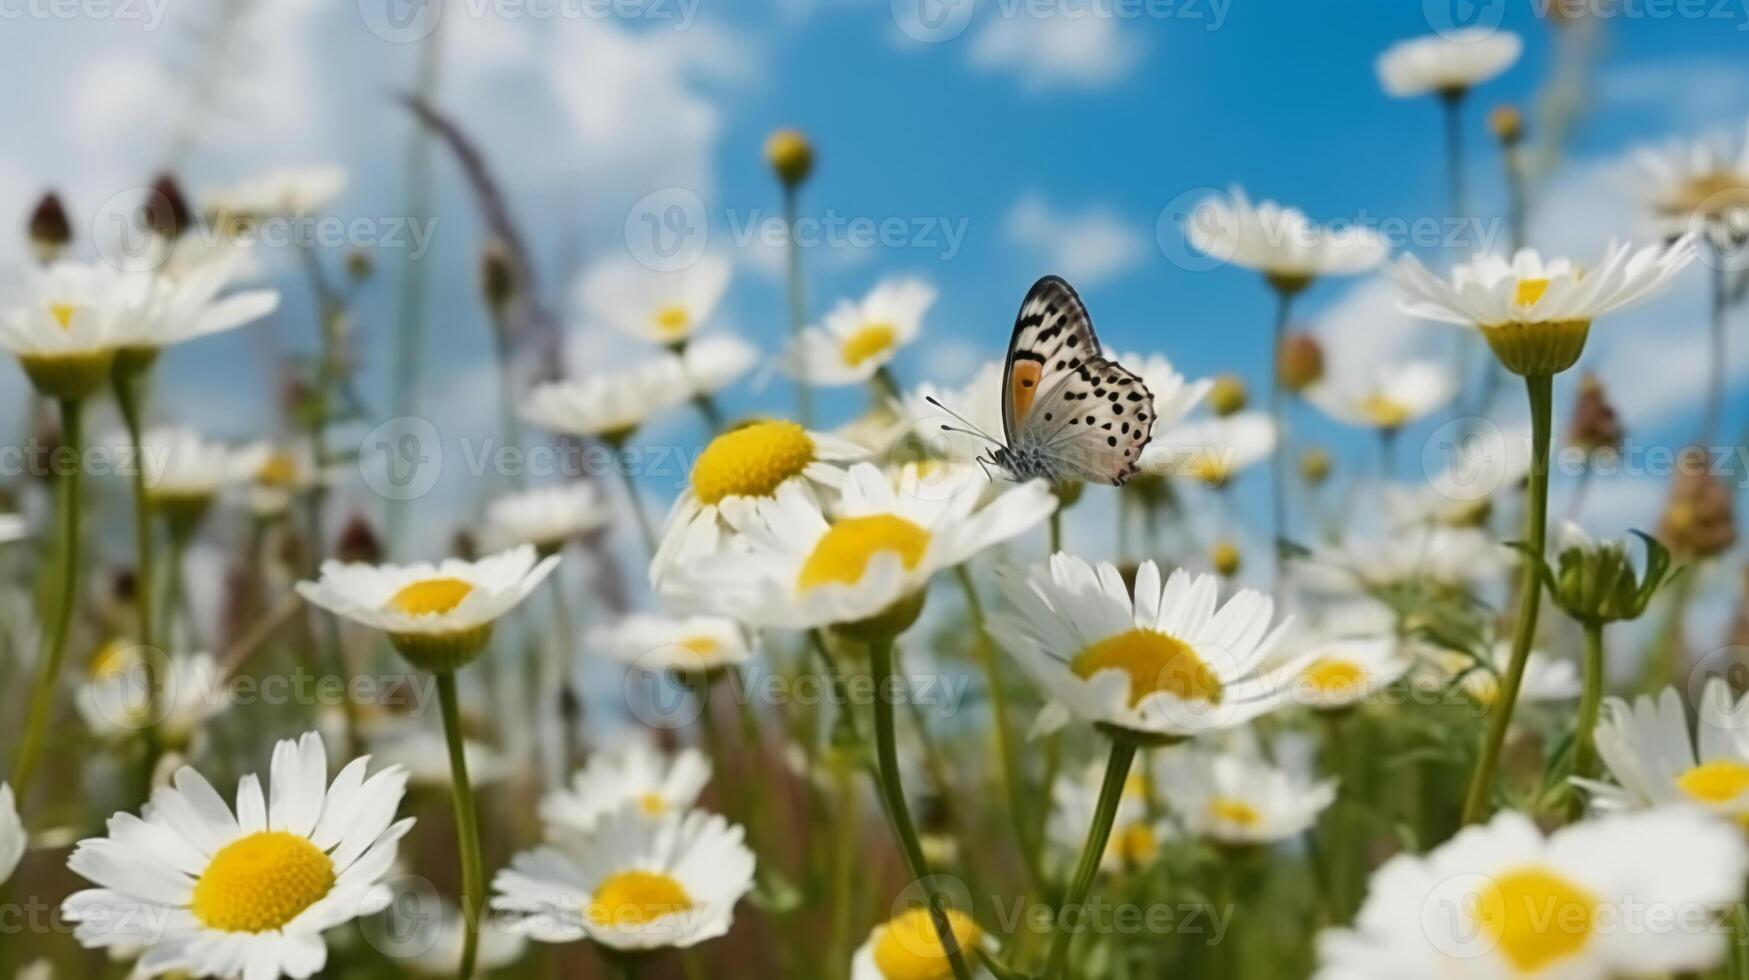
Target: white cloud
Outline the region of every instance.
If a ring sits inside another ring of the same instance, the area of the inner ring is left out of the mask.
[[[972,40],[969,53],[971,63],[981,69],[1016,73],[1024,89],[1036,91],[1054,88],[1099,88],[1118,82],[1140,63],[1146,45],[1113,17],[1016,16],[988,18]]]
[[[1148,238],[1127,225],[1110,209],[1095,205],[1077,211],[1057,210],[1040,194],[1029,193],[1022,196],[1010,209],[1004,221],[1004,233],[1013,244],[1038,256],[1050,270],[1078,284],[1091,285],[1108,281],[1138,266],[1146,255]]]
[[[1679,60],[1648,61],[1615,67],[1599,76],[1598,85],[1600,104],[1611,110],[1630,110],[1654,114],[1660,124],[1689,129],[1716,125],[1720,119],[1749,113],[1749,68],[1739,63],[1686,58]]]

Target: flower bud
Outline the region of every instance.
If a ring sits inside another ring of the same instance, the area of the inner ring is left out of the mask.
[[[1233,415],[1241,411],[1246,407],[1248,399],[1244,382],[1235,375],[1227,374],[1217,378],[1209,391],[1208,403],[1212,411],[1218,416],[1225,417]]]
[[[1726,551],[1734,544],[1736,537],[1731,489],[1709,472],[1705,450],[1691,446],[1679,454],[1676,471],[1658,534],[1676,556],[1692,560],[1713,557]]]
[[[787,129],[775,132],[768,139],[765,148],[767,160],[782,183],[789,188],[797,187],[807,179],[811,172],[814,161],[813,149],[803,134],[796,130]]]
[[[1517,144],[1523,139],[1524,131],[1522,115],[1515,106],[1504,104],[1494,108],[1489,115],[1488,124],[1490,129],[1501,144],[1509,147]]]
[[[1302,480],[1309,486],[1320,486],[1329,476],[1333,465],[1329,453],[1321,447],[1311,447],[1302,452],[1299,459],[1299,469]]]
[[[60,199],[56,193],[49,191],[44,194],[30,215],[27,226],[28,238],[39,261],[46,263],[54,261],[60,253],[72,240],[72,230],[68,216]]]
[[[1278,352],[1277,363],[1277,376],[1281,385],[1288,391],[1301,392],[1321,379],[1324,373],[1324,361],[1321,347],[1312,335],[1305,333],[1296,333],[1285,338]]]
[[[143,224],[165,240],[173,240],[179,237],[191,226],[193,219],[191,208],[178,183],[172,174],[165,172],[156,178],[141,209]]]
[[[1583,623],[1598,624],[1632,620],[1642,615],[1654,594],[1681,572],[1672,569],[1669,549],[1652,537],[1636,532],[1645,545],[1646,556],[1643,571],[1636,572],[1625,540],[1594,540],[1569,521],[1562,531],[1553,569],[1544,564],[1544,578],[1554,602],[1574,619]]]
[[[1602,381],[1594,374],[1587,372],[1581,380],[1569,430],[1568,441],[1570,445],[1585,452],[1588,457],[1619,450],[1624,440],[1624,431],[1614,408],[1609,402]]]
[[[517,276],[509,254],[502,242],[495,239],[486,244],[480,254],[480,286],[483,298],[494,315],[500,315],[518,291]]]
[[[1211,551],[1211,559],[1215,572],[1224,577],[1231,577],[1238,573],[1242,565],[1242,555],[1237,545],[1228,539],[1221,539],[1215,543]]]
[[[342,530],[336,546],[336,556],[341,562],[375,564],[382,560],[383,552],[379,539],[363,515],[354,513],[348,520]]]

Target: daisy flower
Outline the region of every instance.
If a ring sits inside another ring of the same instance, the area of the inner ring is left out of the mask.
[[[79,688],[75,704],[82,718],[95,734],[118,738],[133,738],[150,727],[170,747],[188,747],[204,723],[230,706],[223,676],[215,659],[208,653],[170,655],[163,663],[155,678],[158,688],[155,698],[147,687],[147,676],[138,655],[103,656],[94,664],[90,678]]]
[[[744,831],[721,817],[696,810],[674,819],[651,821],[634,805],[603,815],[589,834],[562,833],[554,843],[518,855],[495,879],[492,907],[516,916],[506,927],[538,941],[558,943],[588,939],[607,948],[624,951],[687,948],[728,933],[736,904],[753,886],[755,859],[743,841]]]
[[[986,361],[963,387],[947,388],[928,383],[921,384],[901,398],[901,412],[917,435],[936,455],[970,462],[988,454],[991,444],[984,436],[1003,433],[1004,425],[1001,408],[1004,367],[1002,361]],[[942,426],[951,426],[954,431],[945,430]]]
[[[1193,478],[1211,488],[1223,487],[1238,473],[1269,458],[1277,447],[1277,428],[1265,412],[1243,412],[1237,414],[1191,422],[1156,434],[1144,451],[1138,464],[1144,474]]]
[[[489,549],[504,549],[527,544],[546,556],[553,554],[575,539],[604,526],[611,520],[612,512],[595,484],[576,480],[518,491],[496,498],[487,505],[480,534],[481,541]]]
[[[452,670],[474,659],[489,639],[494,622],[523,601],[547,576],[560,560],[557,554],[539,560],[533,546],[523,545],[474,562],[449,558],[438,564],[370,565],[329,560],[321,565],[319,580],[298,582],[297,591],[305,600],[360,625],[387,633],[396,647],[414,666],[435,671]]]
[[[16,807],[15,796],[9,784],[0,782],[0,883],[4,883],[13,873],[22,859],[27,846],[27,835]]]
[[[1148,560],[1137,569],[1133,596],[1114,564],[1095,565],[1061,553],[1025,572],[1008,568],[1001,576],[1001,586],[1015,612],[992,616],[993,628],[1050,700],[1034,731],[1054,730],[1074,717],[1111,729],[1146,737],[1177,739],[1240,725],[1280,705],[1300,667],[1296,662],[1263,674],[1257,670],[1279,643],[1290,623],[1271,628],[1275,602],[1268,596],[1246,588],[1219,605],[1219,578],[1178,569],[1163,583],[1156,563]]]
[[[229,487],[253,481],[272,457],[271,448],[263,442],[235,447],[207,440],[194,430],[184,427],[161,427],[148,430],[141,435],[137,465],[143,467],[146,491],[153,507],[165,515],[173,524],[198,522],[216,496]]]
[[[1133,353],[1122,355],[1119,360],[1140,376],[1154,403],[1154,432],[1170,431],[1198,406],[1213,388],[1215,379],[1205,378],[1192,381],[1185,378],[1165,355],[1157,353],[1144,355]]]
[[[108,836],[80,841],[67,862],[70,869],[98,886],[75,893],[62,906],[63,917],[76,924],[75,937],[88,948],[144,944],[138,968],[152,975],[180,970],[197,976],[308,977],[323,971],[328,953],[323,933],[359,916],[378,912],[391,897],[382,881],[392,870],[398,842],[414,821],[394,819],[404,788],[405,774],[391,768],[366,778],[369,758],[354,759],[329,784],[327,756],[320,736],[311,733],[278,743],[273,754],[269,793],[253,773],[239,781],[235,812],[203,777],[189,766],[176,771],[172,786],[158,787],[140,816],[119,812],[108,821]]]
[[[1381,365],[1364,376],[1326,377],[1306,391],[1307,400],[1335,420],[1355,426],[1393,432],[1444,407],[1457,392],[1456,376],[1447,366],[1431,361],[1414,361],[1398,364]]]
[[[598,438],[611,444],[623,443],[652,418],[692,397],[692,388],[680,360],[667,354],[631,366],[578,379],[540,384],[528,394],[521,407],[521,416],[532,424],[552,432],[567,435]]]
[[[753,656],[752,645],[745,630],[735,620],[707,616],[675,617],[635,612],[608,626],[593,631],[590,638],[591,647],[621,662],[650,671],[670,671],[686,674],[714,671],[744,663]]]
[[[214,191],[206,199],[203,209],[217,214],[222,222],[259,219],[277,216],[306,214],[325,210],[345,188],[347,181],[346,173],[338,167],[316,167],[294,168],[286,167],[271,170]]]
[[[1555,658],[1540,650],[1531,650],[1528,655],[1518,697],[1519,704],[1571,700],[1580,696],[1582,687],[1578,669],[1572,662]],[[1451,675],[1462,672],[1461,689],[1475,702],[1491,710],[1499,698],[1499,670],[1510,660],[1511,644],[1507,640],[1495,644],[1491,652],[1490,663],[1477,665],[1463,654],[1444,658],[1443,664]]]
[[[1351,536],[1335,545],[1314,548],[1305,565],[1306,583],[1333,591],[1378,590],[1421,581],[1454,588],[1490,582],[1509,566],[1514,554],[1489,534],[1477,528],[1422,524],[1387,533],[1369,536]]]
[[[825,494],[836,494],[845,477],[842,465],[868,456],[867,450],[847,440],[809,430],[786,420],[765,420],[740,425],[714,437],[696,459],[687,482],[667,516],[661,536],[661,544],[651,566],[651,584],[660,587],[672,569],[689,565],[693,559],[717,553],[723,546],[727,528],[722,516],[723,505],[738,501],[773,500],[782,488],[795,486],[816,502]]]
[[[822,325],[806,328],[792,343],[786,355],[786,370],[799,381],[816,386],[841,386],[866,382],[891,361],[898,349],[917,337],[924,314],[937,297],[935,288],[914,279],[897,279],[881,282],[859,302],[843,300],[827,315]]]
[[[1134,871],[1151,865],[1158,856],[1169,827],[1162,821],[1151,819],[1148,813],[1147,774],[1132,771],[1127,777],[1112,830],[1099,864],[1100,870],[1109,874],[1127,870]],[[1072,860],[1083,848],[1088,826],[1093,824],[1105,770],[1103,762],[1086,767],[1080,774],[1065,774],[1054,783],[1051,791],[1053,807],[1046,823],[1046,837]]]
[[[672,347],[687,346],[697,330],[709,321],[729,286],[732,270],[728,259],[708,252],[686,268],[674,271],[655,271],[627,256],[597,263],[584,273],[577,285],[576,296],[584,315],[630,337]]]
[[[1292,683],[1292,698],[1295,702],[1318,710],[1333,711],[1354,707],[1373,698],[1386,687],[1407,675],[1417,662],[1403,648],[1397,637],[1389,633],[1328,636],[1307,645],[1301,652],[1304,665]]]
[[[1190,245],[1206,255],[1263,273],[1275,289],[1295,293],[1320,276],[1356,274],[1378,266],[1389,254],[1388,246],[1376,232],[1365,228],[1316,225],[1303,212],[1267,201],[1254,206],[1242,190],[1234,186],[1227,195],[1212,195],[1196,205],[1185,222],[1185,232]]]
[[[759,350],[735,334],[719,333],[693,340],[680,355],[681,365],[689,382],[694,396],[709,396],[717,394],[745,376],[758,362],[760,355]]]
[[[1227,845],[1269,844],[1292,839],[1314,826],[1320,813],[1334,801],[1338,783],[1333,779],[1316,782],[1304,775],[1281,769],[1256,759],[1230,753],[1213,753],[1181,748],[1160,753],[1153,769],[1159,785],[1172,787],[1165,797],[1168,808],[1189,833]]]
[[[1376,67],[1380,81],[1387,94],[1400,99],[1432,93],[1454,98],[1474,86],[1500,75],[1517,61],[1522,51],[1522,40],[1514,32],[1471,28],[1405,40],[1394,44],[1378,57]]]
[[[1644,179],[1638,183],[1664,234],[1704,233],[1717,251],[1728,252],[1740,246],[1749,235],[1749,133],[1734,147],[1714,139],[1657,150],[1641,150],[1636,156]]]
[[[1573,780],[1591,794],[1593,805],[1600,811],[1634,810],[1671,803],[1692,803],[1741,823],[1749,823],[1749,699],[1734,699],[1725,680],[1715,677],[1708,680],[1701,694],[1695,738],[1690,739],[1688,719],[1679,691],[1666,687],[1655,700],[1643,695],[1630,704],[1621,698],[1608,698],[1595,731],[1596,749],[1617,785],[1586,779]]]
[[[1573,824],[1545,837],[1526,814],[1505,810],[1485,825],[1471,826],[1426,854],[1399,853],[1372,873],[1367,898],[1352,927],[1327,930],[1318,936],[1319,980],[1396,980],[1403,977],[1569,978],[1585,980],[1698,972],[1723,962],[1727,946],[1721,920],[1728,905],[1740,899],[1749,857],[1740,833],[1688,808],[1666,808]]]
[[[1449,280],[1434,274],[1412,256],[1404,256],[1392,270],[1394,280],[1405,295],[1404,310],[1412,315],[1478,329],[1507,369],[1521,375],[1552,375],[1567,369],[1579,358],[1594,318],[1640,303],[1663,289],[1696,255],[1692,238],[1684,237],[1668,245],[1653,245],[1634,250],[1626,245],[1612,245],[1597,266],[1585,269],[1565,258],[1545,259],[1533,249],[1521,249],[1510,261],[1491,254],[1454,268]]]
[[[986,501],[982,480],[967,480],[952,488],[936,487],[919,467],[911,466],[897,485],[872,464],[857,464],[848,472],[841,497],[829,518],[800,486],[782,487],[773,498],[725,501],[723,517],[746,540],[746,551],[728,551],[702,560],[679,589],[692,604],[756,627],[798,629],[859,623],[872,619],[919,592],[936,571],[957,566],[986,548],[1019,535],[1048,518],[1057,500],[1043,481],[1033,481]]]
[[[692,810],[713,773],[709,759],[697,749],[686,748],[671,754],[662,751],[641,738],[632,738],[611,749],[595,753],[581,770],[573,775],[570,787],[549,792],[540,802],[541,819],[553,829],[565,828],[589,833],[604,816],[628,806],[647,819],[660,820]]]
[[[17,514],[0,512],[0,545],[24,539],[29,536],[30,532],[29,522],[24,516]]]
[[[852,957],[851,980],[946,980],[954,975],[931,911],[923,907],[914,907],[875,927]],[[956,909],[947,909],[945,915],[957,946],[976,980],[987,980],[992,974],[977,962],[976,953],[990,943],[972,917]]]
[[[137,323],[146,316],[155,299],[150,277],[120,271],[106,264],[64,261],[41,267],[26,265],[0,307],[0,344],[15,355],[36,388],[52,398],[82,398],[107,384],[117,349],[127,344]]]
[[[269,519],[284,514],[295,497],[317,488],[334,485],[341,472],[338,466],[319,466],[314,449],[307,441],[271,448],[248,489],[248,505],[252,514],[261,519]]]
[[[129,322],[125,346],[138,363],[146,363],[159,349],[229,330],[268,316],[278,307],[279,293],[272,289],[251,290],[220,297],[237,279],[251,271],[252,263],[246,252],[234,247],[204,251],[200,260],[167,267],[154,275],[152,302],[145,314]],[[176,252],[183,252],[186,244],[177,246]]]

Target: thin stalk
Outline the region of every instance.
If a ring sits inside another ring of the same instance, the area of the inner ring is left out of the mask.
[[[699,411],[711,433],[719,433],[724,429],[726,420],[721,410],[710,395],[700,393],[693,398],[693,402]]]
[[[150,723],[144,731],[145,739],[143,767],[149,781],[160,751],[156,728],[158,720],[157,648],[154,627],[154,567],[152,549],[152,514],[147,492],[144,459],[141,446],[142,418],[140,407],[139,386],[143,380],[142,373],[129,376],[118,374],[113,379],[114,394],[130,442],[133,458],[131,479],[134,509],[136,568],[134,577],[137,641],[147,652],[142,662],[148,710],[146,716]]]
[[[1062,509],[1060,505],[1057,509],[1053,510],[1049,518],[1049,539],[1050,553],[1054,555],[1061,551],[1062,531]]]
[[[1442,104],[1445,129],[1445,147],[1447,158],[1448,197],[1451,219],[1461,220],[1468,214],[1465,189],[1462,117],[1462,107],[1466,92],[1465,88],[1441,93],[1440,98]]]
[[[1575,741],[1572,775],[1590,779],[1595,772],[1597,758],[1594,736],[1604,685],[1604,668],[1603,623],[1592,621],[1583,624],[1584,642],[1583,683]],[[1583,816],[1583,801],[1574,789],[1568,816],[1570,821],[1576,821]]]
[[[1474,770],[1463,810],[1463,824],[1472,824],[1486,817],[1494,775],[1516,705],[1528,656],[1535,636],[1541,596],[1541,567],[1546,547],[1546,523],[1549,476],[1549,456],[1552,432],[1552,375],[1538,375],[1525,377],[1532,421],[1532,460],[1526,516],[1525,555],[1523,561],[1517,621],[1513,638],[1512,653],[1489,723],[1477,766]]]
[[[60,401],[64,445],[70,449],[75,464],[60,476],[59,529],[62,571],[59,594],[47,654],[40,661],[28,705],[23,736],[16,753],[9,780],[20,807],[25,803],[39,762],[57,684],[68,645],[79,577],[80,526],[82,459],[82,403],[75,398]]]
[[[1134,743],[1119,739],[1113,742],[1094,816],[1068,891],[1056,917],[1056,931],[1049,950],[1046,967],[1042,975],[1043,980],[1052,980],[1063,975],[1074,932],[1068,923],[1070,913],[1083,905],[1090,890],[1109,839],[1136,751]]]
[[[799,337],[806,325],[806,313],[800,247],[796,239],[796,229],[798,214],[797,187],[786,183],[783,198],[784,221],[787,234],[787,299],[792,343]],[[812,418],[812,399],[811,390],[806,380],[797,380],[796,385],[798,420],[804,428],[810,427]]]
[[[924,852],[902,788],[896,740],[893,698],[889,696],[893,678],[893,636],[886,636],[869,642],[869,654],[874,693],[873,707],[879,786],[890,822],[913,878],[923,885],[939,940],[952,968],[956,980],[971,980],[971,975],[946,914],[945,900]]]
[[[1749,980],[1749,910],[1740,901],[1732,910],[1731,918],[1732,922],[1731,946],[1729,956],[1729,977],[1733,980]]]
[[[614,467],[620,477],[642,541],[653,558],[657,554],[659,543],[653,524],[645,510],[643,501],[638,491],[634,477],[626,465],[618,465]]]
[[[1284,576],[1282,541],[1286,532],[1286,499],[1288,478],[1287,463],[1289,456],[1288,435],[1283,394],[1278,369],[1292,305],[1292,291],[1277,287],[1276,313],[1272,328],[1271,367],[1269,394],[1269,411],[1276,435],[1276,445],[1271,457],[1271,510],[1272,556],[1275,581],[1279,584]]]
[[[1701,440],[1701,446],[1711,446],[1717,438],[1722,418],[1726,380],[1726,341],[1725,314],[1728,303],[1725,258],[1715,252],[1714,260],[1711,264],[1711,294],[1710,327],[1711,356],[1709,360],[1709,378]]]
[[[479,918],[484,906],[484,888],[483,869],[474,797],[466,765],[464,743],[455,673],[447,671],[435,674],[452,773],[454,814],[461,865],[462,889],[463,946],[458,974],[459,980],[469,980],[473,976],[478,942]]]

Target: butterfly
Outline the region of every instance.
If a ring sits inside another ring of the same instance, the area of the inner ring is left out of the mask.
[[[1032,285],[1020,307],[1007,352],[1001,392],[1005,438],[984,461],[1002,468],[1018,481],[1041,477],[1053,483],[1081,481],[1120,485],[1138,473],[1138,461],[1153,432],[1154,402],[1140,376],[1104,356],[1085,306],[1072,286],[1058,276],[1045,276]]]

